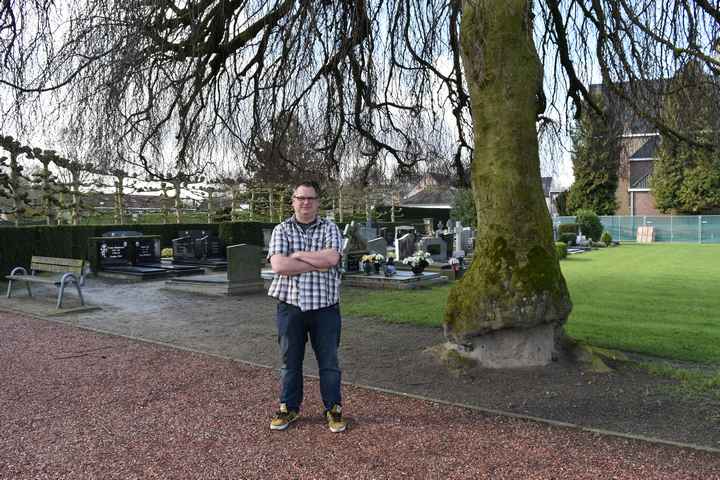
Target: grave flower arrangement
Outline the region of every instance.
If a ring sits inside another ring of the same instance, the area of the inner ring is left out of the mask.
[[[404,264],[409,265],[414,274],[421,274],[425,267],[426,267],[433,262],[430,253],[422,251],[416,251],[413,255],[402,260]]]
[[[362,267],[364,271],[368,274],[372,272],[379,273],[381,267],[385,260],[384,256],[380,254],[369,254],[361,257]]]
[[[448,263],[453,271],[457,272],[461,269],[462,269],[463,264],[461,259],[454,257],[452,257],[448,259]]]

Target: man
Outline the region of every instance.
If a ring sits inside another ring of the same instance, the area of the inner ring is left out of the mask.
[[[294,215],[275,227],[270,240],[268,255],[274,275],[268,294],[278,300],[277,313],[278,340],[282,359],[280,408],[271,421],[271,430],[284,430],[298,418],[303,397],[303,363],[306,341],[309,336],[318,364],[321,394],[325,409],[325,416],[331,431],[340,432],[345,430],[346,424],[342,417],[341,378],[337,352],[340,340],[341,322],[339,307],[340,272],[338,267],[341,251],[342,237],[337,225],[330,221],[318,217],[319,203],[319,188],[316,182],[302,182],[295,188],[292,200]]]

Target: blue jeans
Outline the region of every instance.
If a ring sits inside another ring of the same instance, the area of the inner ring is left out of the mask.
[[[318,365],[322,400],[327,411],[335,404],[341,405],[341,372],[339,365],[337,352],[340,341],[341,327],[341,318],[338,304],[324,308],[303,312],[297,307],[280,301],[277,307],[277,316],[278,338],[282,362],[281,373],[281,389],[280,402],[287,404],[288,409],[299,411],[303,398],[303,362],[305,354],[305,345],[309,336]]]

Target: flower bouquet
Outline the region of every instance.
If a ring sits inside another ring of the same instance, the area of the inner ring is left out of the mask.
[[[403,263],[410,266],[412,271],[416,275],[420,275],[427,266],[432,263],[430,252],[418,251],[411,256],[403,259]]]

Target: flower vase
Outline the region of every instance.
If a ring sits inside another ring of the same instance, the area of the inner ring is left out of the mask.
[[[381,272],[381,266],[383,266],[379,263],[373,263],[374,273],[376,274],[380,274]]]
[[[412,271],[414,275],[418,276],[422,275],[423,272],[425,267],[424,265],[416,265],[411,267],[411,271]]]
[[[366,275],[371,275],[373,272],[373,267],[371,263],[369,262],[364,262],[363,265],[363,271],[364,271]]]
[[[390,277],[396,273],[396,268],[394,264],[386,264],[384,267],[384,274],[386,277]]]

